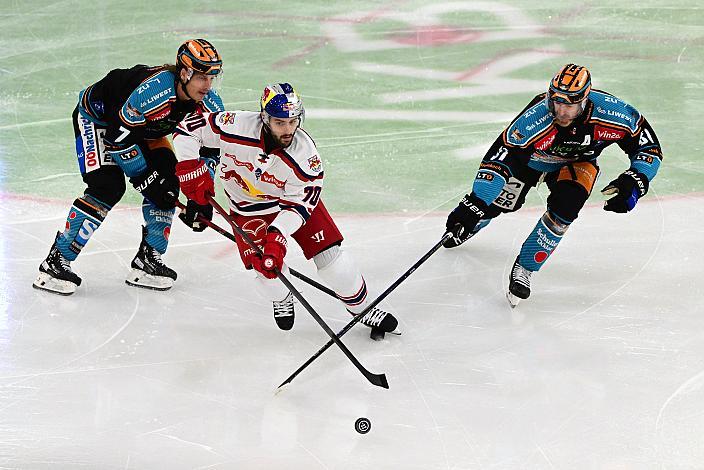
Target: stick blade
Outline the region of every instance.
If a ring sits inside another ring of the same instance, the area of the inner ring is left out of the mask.
[[[386,377],[385,374],[371,374],[367,377],[370,383],[385,389],[389,389],[389,385]]]

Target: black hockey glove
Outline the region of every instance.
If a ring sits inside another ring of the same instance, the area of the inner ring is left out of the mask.
[[[198,220],[201,217],[211,222],[213,215],[213,206],[209,204],[205,205],[201,205],[192,200],[187,200],[186,210],[179,214],[180,219],[195,232],[201,232],[208,228],[206,224]]]
[[[618,178],[610,182],[601,192],[604,196],[614,196],[604,202],[604,210],[619,213],[626,213],[634,208],[639,198],[643,197],[648,192],[649,184],[649,180],[645,175],[633,169],[629,169],[618,176]]]
[[[450,213],[446,222],[446,232],[450,232],[453,236],[442,244],[446,248],[452,248],[460,245],[476,233],[474,230],[478,222],[488,214],[488,207],[486,203],[473,194],[468,194],[463,198],[455,209]]]
[[[156,169],[148,168],[144,173],[138,176],[130,178],[130,182],[135,188],[139,192],[146,198],[153,203],[160,209],[165,210],[173,209],[179,194],[179,183],[176,176],[162,176]]]

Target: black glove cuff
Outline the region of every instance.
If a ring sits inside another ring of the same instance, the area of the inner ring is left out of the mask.
[[[480,219],[485,217],[488,212],[489,207],[483,200],[478,197],[473,193],[469,194],[466,194],[459,204],[465,206],[465,210],[469,211],[475,215]]]
[[[644,196],[648,192],[649,186],[649,181],[647,177],[642,173],[632,168],[625,171],[622,176],[631,178],[634,182],[633,188],[637,190],[639,198]]]

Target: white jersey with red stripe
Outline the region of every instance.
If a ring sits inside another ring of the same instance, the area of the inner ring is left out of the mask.
[[[291,144],[285,148],[278,148],[267,154],[265,149],[263,124],[259,113],[244,111],[224,111],[191,116],[179,125],[174,134],[175,152],[179,161],[199,158],[200,147],[220,148],[220,161],[216,173],[223,185],[232,210],[243,215],[258,215],[280,212],[272,224],[286,235],[293,233],[307,220],[320,199],[324,174],[321,160],[314,142],[308,134],[299,127],[295,132]]]

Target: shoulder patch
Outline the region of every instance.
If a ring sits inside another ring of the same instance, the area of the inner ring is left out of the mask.
[[[632,134],[636,133],[641,120],[641,115],[634,107],[614,96],[599,90],[592,90],[589,98],[593,103],[593,110],[590,120],[600,122],[610,126],[628,130]]]
[[[307,159],[310,168],[312,172],[319,173],[322,169],[322,163],[320,158],[317,154]]]
[[[142,113],[136,108],[128,101],[126,104],[125,108],[126,112],[127,115],[133,118],[138,118],[142,116]]]
[[[218,125],[227,125],[234,124],[235,120],[235,115],[237,115],[233,112],[223,112],[218,114],[217,121]]]
[[[514,120],[505,131],[505,140],[507,144],[518,147],[526,147],[535,141],[553,122],[552,117],[548,112],[545,102],[541,100],[537,103],[525,111]]]

